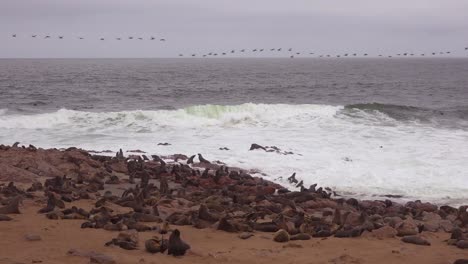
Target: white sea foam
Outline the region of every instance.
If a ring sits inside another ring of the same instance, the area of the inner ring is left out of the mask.
[[[307,184],[317,183],[321,186],[330,186],[340,192],[348,192],[365,195],[401,194],[413,198],[419,198],[432,201],[459,203],[468,197],[468,131],[448,129],[415,122],[403,122],[392,118],[383,113],[357,110],[350,111],[341,106],[318,105],[248,104],[229,106],[209,105],[194,106],[177,110],[108,112],[102,113],[85,112],[62,109],[55,112],[31,115],[8,114],[0,111],[0,143],[11,144],[16,141],[46,147],[59,147],[78,146],[87,149],[141,149],[151,153],[164,154],[182,153],[187,154],[203,153],[207,159],[225,161],[231,166],[237,166],[249,169],[258,169],[265,173],[265,177],[285,183],[284,179],[294,172]],[[276,146],[286,151],[292,151],[294,155],[283,155],[258,151],[248,151],[251,143]],[[170,142],[171,146],[158,146],[157,142]],[[218,150],[221,147],[229,147],[229,151]]]

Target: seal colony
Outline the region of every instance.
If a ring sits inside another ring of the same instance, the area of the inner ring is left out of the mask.
[[[236,250],[232,245],[237,245],[233,237],[240,241],[261,241],[260,245],[271,243],[281,245],[283,250],[305,250],[304,254],[328,240],[340,244],[341,239],[357,240],[351,244],[387,240],[401,248],[390,253],[399,255],[400,263],[442,263],[418,260],[419,255],[412,255],[410,260],[402,260],[405,245],[421,248],[441,248],[446,254],[437,253],[447,263],[464,263],[468,257],[468,205],[457,208],[416,201],[400,204],[390,200],[361,200],[336,196],[330,188],[319,187],[315,184],[307,188],[300,183],[295,173],[287,179],[291,183],[301,188],[298,192],[252,175],[238,168],[231,168],[219,161],[208,161],[200,154],[187,156],[180,154],[164,157],[156,155],[135,155],[125,156],[121,149],[114,157],[97,155],[75,148],[63,150],[37,148],[31,145],[27,147],[16,143],[12,146],[0,145],[0,202],[0,232],[22,232],[7,227],[21,222],[22,213],[60,226],[64,220],[70,220],[71,229],[79,229],[91,236],[96,233],[105,232],[107,239],[96,241],[109,255],[78,249],[65,250],[62,255],[87,257],[93,263],[121,263],[111,255],[130,256],[138,252],[138,256],[157,262],[165,255],[163,260],[175,256],[189,259],[190,264],[201,260],[196,258],[211,258],[211,264],[230,260],[217,258]],[[203,231],[209,236],[206,243],[210,244],[220,232],[229,235],[231,240],[215,245],[225,249],[221,252],[204,254],[205,246],[190,234]],[[367,259],[354,257],[335,248],[328,263],[366,263]],[[4,250],[11,242],[4,239],[0,243],[0,263],[15,263],[15,255]],[[47,235],[41,235],[42,240],[34,243],[47,243]],[[275,254],[275,250],[257,254],[256,256]],[[137,263],[138,259],[126,262],[122,259],[123,263]],[[78,244],[76,236],[70,241]],[[42,259],[46,263],[52,263],[50,259]],[[74,263],[69,258],[66,263]]]

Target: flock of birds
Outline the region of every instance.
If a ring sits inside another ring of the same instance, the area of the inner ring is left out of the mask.
[[[282,49],[284,48],[273,48],[269,49],[261,48],[257,48],[253,49],[238,49],[240,50],[233,49],[221,52],[209,52],[200,54],[196,53],[185,54],[181,53],[177,56],[182,57],[220,57],[238,54],[269,54],[271,55],[275,53],[277,54],[281,52],[287,52],[287,56],[294,58],[298,56],[303,56],[323,58],[327,58],[356,57],[386,57],[390,58],[397,57],[421,57],[443,55],[450,55],[454,53],[453,51],[441,51],[426,53],[405,52],[388,55],[381,54],[371,55],[367,53],[354,53],[332,54],[317,54],[313,52],[303,52],[295,50],[292,48]],[[125,39],[132,40],[147,40],[154,41],[158,39],[153,36],[148,38],[128,36],[124,38],[120,37],[112,38],[112,40],[120,41]],[[41,36],[41,38],[48,39],[54,38],[59,39],[64,39],[65,37],[60,35],[54,37],[50,35],[44,35],[46,36]],[[38,35],[31,35],[32,38],[40,38],[40,36]],[[166,42],[166,38],[159,38],[159,41]],[[17,38],[17,34],[12,34],[12,38]],[[75,37],[80,40],[84,40],[84,37]],[[98,39],[103,41],[107,38],[102,37]],[[464,51],[468,51],[468,47],[464,47]]]
[[[37,38],[50,39],[54,38],[59,39],[63,39],[66,37],[61,35],[57,36],[46,35],[44,36],[35,35],[31,35],[32,38]],[[152,36],[148,38],[138,37],[129,36],[127,39],[132,40],[136,39],[141,40],[152,40],[152,41],[156,40],[156,37]],[[114,39],[119,41],[127,38],[120,37],[117,37]],[[12,34],[12,38],[16,38],[19,36],[16,34]],[[82,40],[86,39],[83,37],[76,37],[76,39]],[[164,38],[161,38],[158,40],[163,42],[167,40]],[[102,37],[98,39],[102,41],[106,40],[106,38]]]
[[[284,49],[287,51],[290,58],[294,58],[301,55],[312,56],[322,58],[330,58],[334,57],[338,58],[345,57],[372,57],[370,56],[386,57],[390,58],[395,57],[410,57],[421,56],[419,57],[442,55],[449,55],[453,53],[452,51],[442,51],[427,53],[417,53],[419,54],[409,52],[399,53],[391,55],[385,55],[381,54],[375,55],[371,55],[367,53],[356,53],[330,54],[316,54],[312,52],[303,52],[297,51],[292,48]],[[223,52],[211,52],[204,54],[199,55],[195,53],[187,55],[193,57],[209,57],[226,56],[231,54],[240,53],[247,53],[249,52],[259,54],[263,52],[279,52],[283,51],[283,48],[279,48],[265,49],[243,49],[237,50],[233,49],[229,51]],[[184,57],[184,54],[179,54],[179,57]],[[468,47],[465,47],[464,50],[468,52]]]

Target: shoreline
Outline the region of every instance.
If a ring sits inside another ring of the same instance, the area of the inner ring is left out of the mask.
[[[41,261],[45,263],[88,263],[93,257],[90,252],[102,254],[115,261],[105,263],[217,263],[221,262],[240,263],[451,263],[468,255],[467,249],[463,249],[464,241],[468,244],[468,213],[465,207],[456,208],[417,201],[410,201],[404,204],[389,200],[361,200],[346,197],[333,197],[329,191],[321,188],[301,188],[301,191],[291,191],[280,185],[258,177],[253,177],[237,168],[231,168],[195,157],[189,167],[186,162],[191,158],[180,153],[163,159],[157,156],[135,156],[131,160],[120,152],[115,157],[91,155],[86,151],[74,148],[62,150],[0,145],[0,191],[0,215],[5,215],[12,220],[0,222],[0,230],[4,238],[0,242],[0,262],[11,263]],[[149,239],[161,247],[176,228],[180,230],[181,236],[191,247],[184,256],[174,259],[166,254],[146,252]],[[20,214],[5,213],[5,208],[12,205],[17,197],[23,201],[19,205]],[[137,240],[121,241],[122,236],[132,236],[137,232],[129,230],[138,230]],[[24,239],[27,234],[40,235],[40,241]],[[81,252],[81,257],[67,255],[70,249]]]

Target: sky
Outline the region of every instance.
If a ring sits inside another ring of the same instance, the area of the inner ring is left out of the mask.
[[[462,0],[318,0],[291,0],[285,1],[265,0],[71,0],[0,0],[0,58],[56,58],[65,57],[90,58],[97,57],[114,58],[131,57],[176,57],[180,54],[188,55],[226,52],[231,56],[240,56],[239,49],[253,49],[292,48],[303,56],[310,53],[319,54],[366,53],[372,54],[421,53],[452,51],[453,56],[468,56],[464,49],[468,44],[468,0]],[[243,56],[287,56],[285,51],[278,53],[267,52],[243,54]],[[165,38],[165,42],[148,40],[152,36],[158,39]],[[52,39],[44,39],[44,35],[50,35]],[[135,40],[127,40],[130,35]],[[124,38],[117,42],[116,37]],[[18,34],[15,39],[11,34]],[[61,41],[59,35],[65,36]],[[236,53],[228,53],[235,49]],[[30,36],[38,34],[36,38]]]

